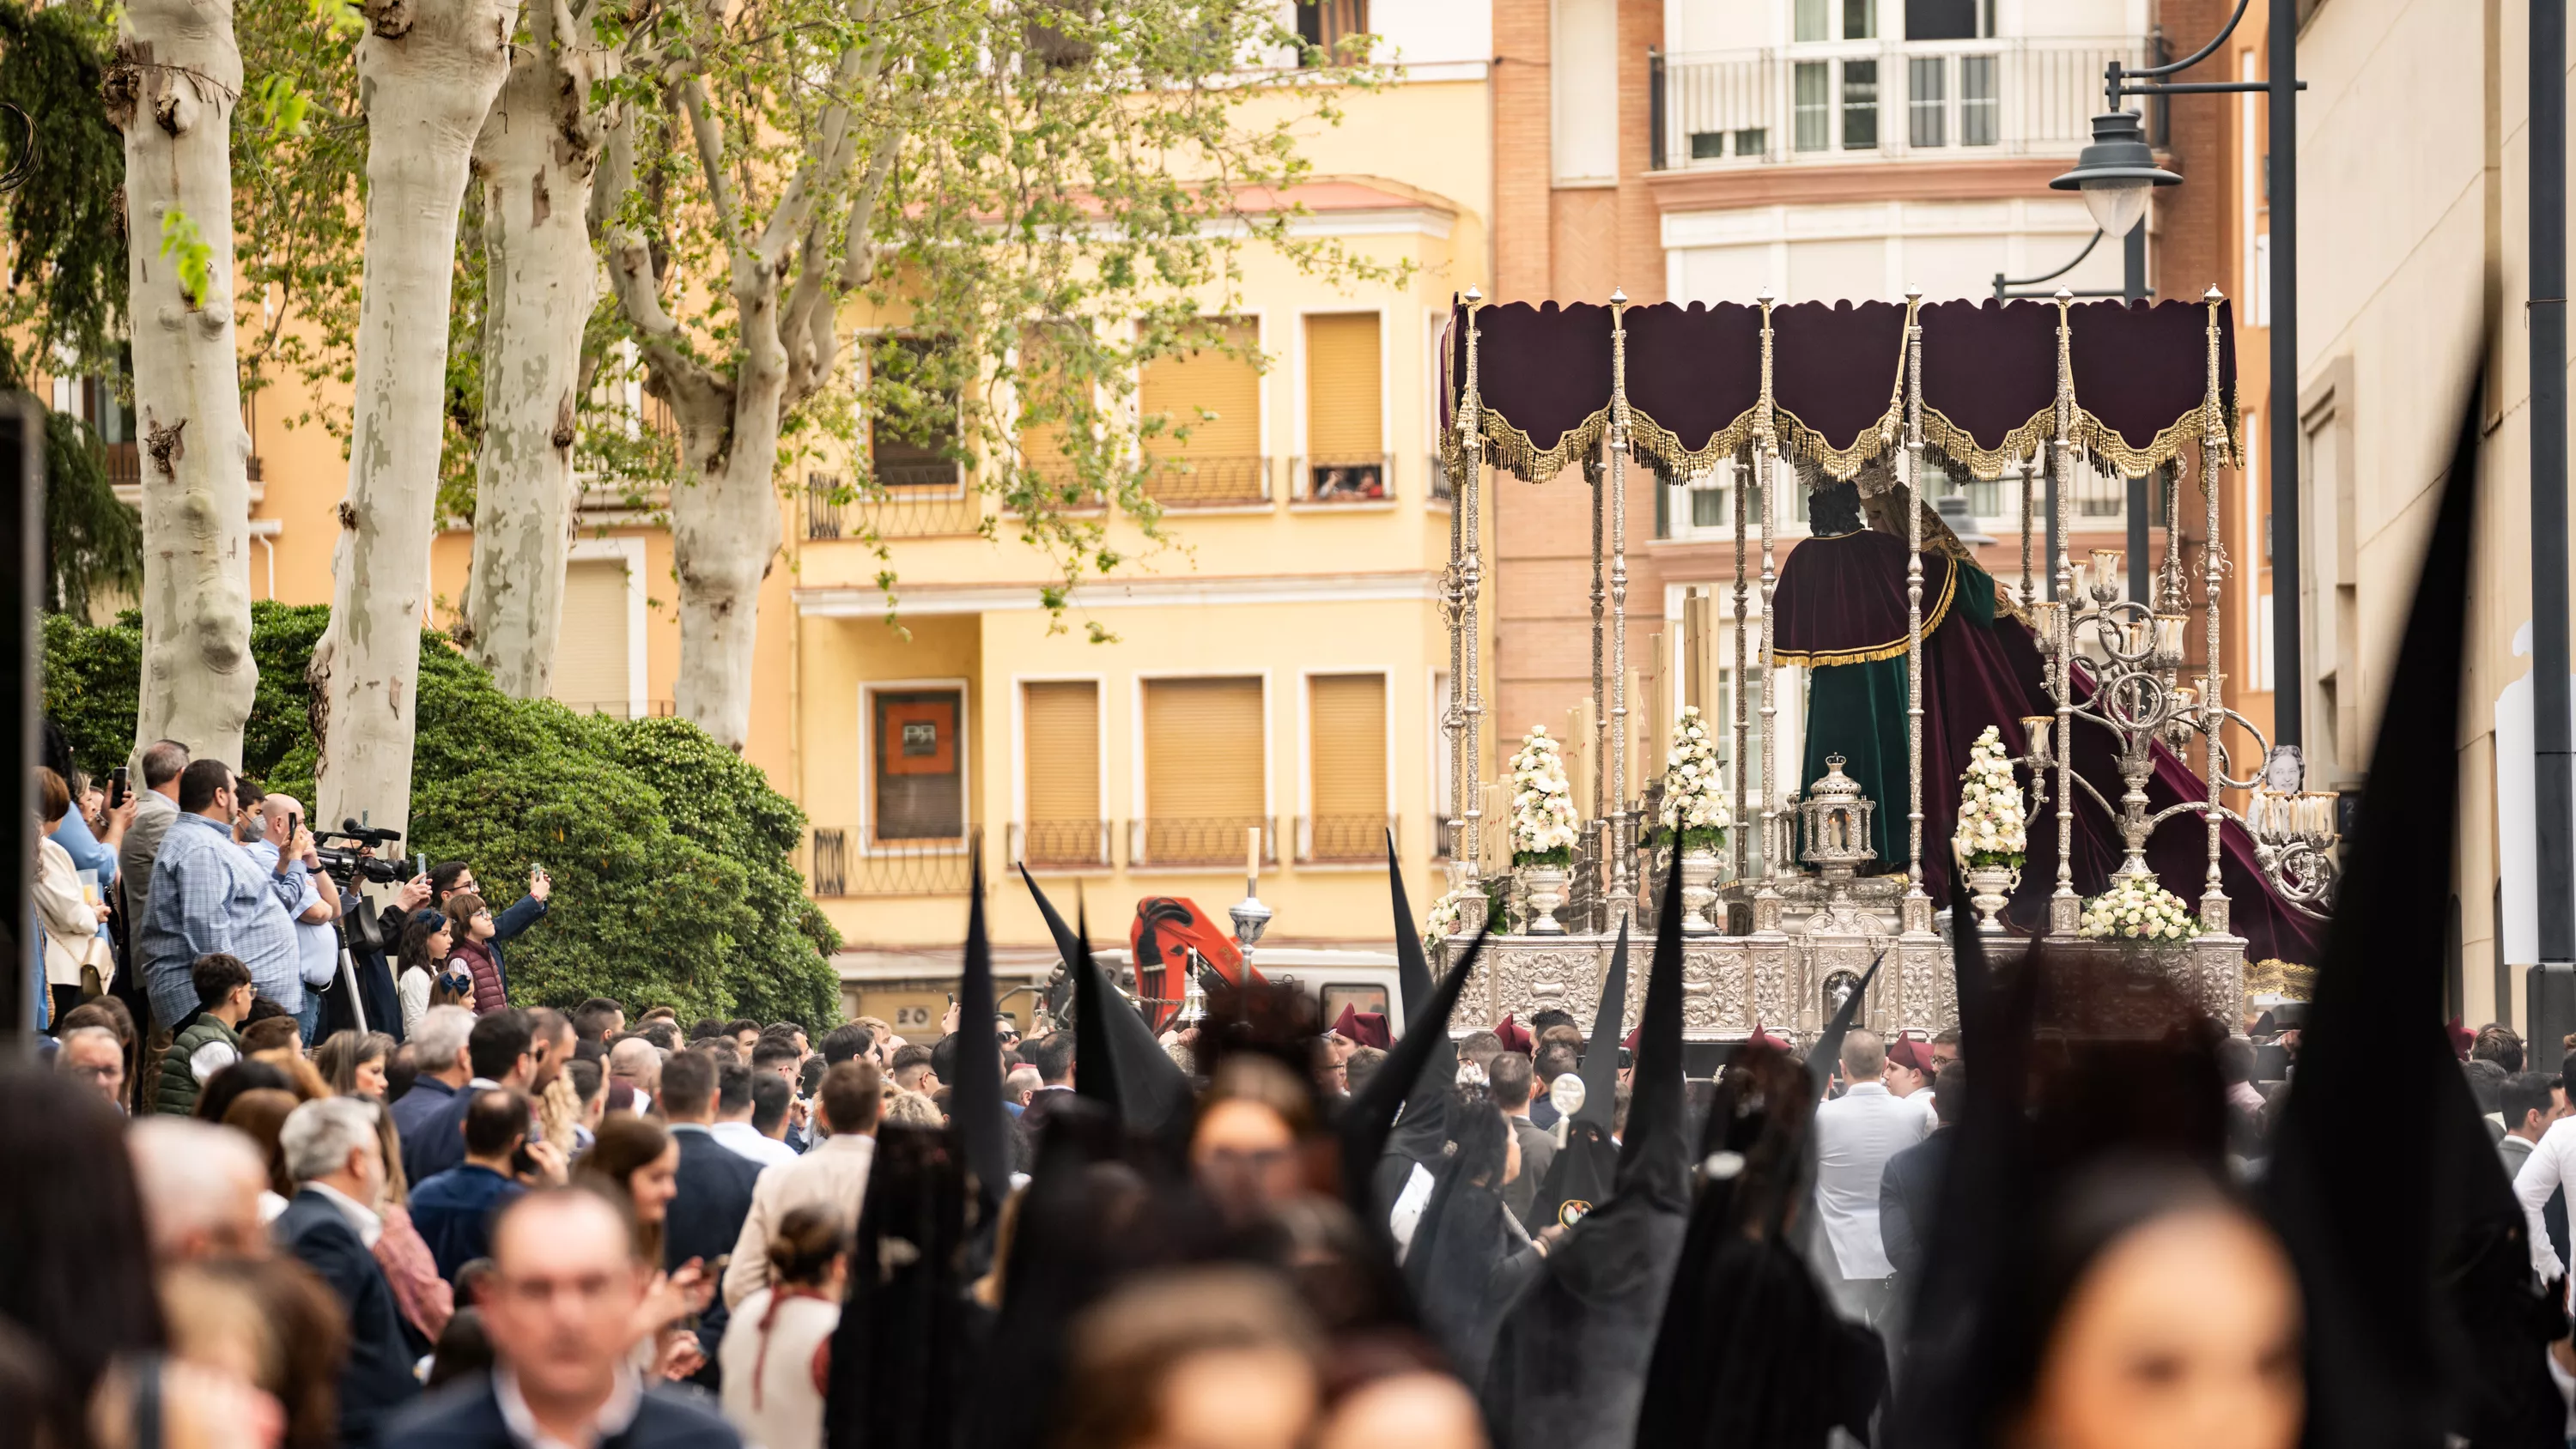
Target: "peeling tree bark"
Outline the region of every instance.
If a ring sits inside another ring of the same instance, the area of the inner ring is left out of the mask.
[[[602,136],[602,122],[588,111],[591,86],[615,59],[594,41],[589,9],[575,17],[564,0],[532,0],[531,43],[515,51],[505,83],[475,146],[475,163],[485,188],[486,312],[483,335],[484,431],[478,458],[473,563],[463,606],[465,647],[504,691],[520,699],[546,696],[559,635],[565,564],[579,498],[573,464],[585,325],[596,298],[596,267],[588,219]]]
[[[136,745],[176,738],[196,755],[238,763],[258,675],[250,650],[247,456],[235,359],[230,122],[243,80],[230,0],[128,0],[120,28],[119,55],[106,83],[109,110],[124,134],[135,401],[144,454],[141,471],[143,663]],[[175,259],[160,253],[165,218],[176,211],[193,222],[208,253],[204,296],[190,297]]]
[[[517,0],[366,0],[369,27],[356,59],[370,127],[363,288],[356,349],[349,492],[340,506],[332,617],[310,665],[320,742],[317,819],[368,813],[373,823],[402,829],[407,823],[421,626],[428,597],[446,356],[458,217],[474,143],[508,70],[508,42]]]
[[[725,243],[737,338],[730,371],[719,371],[689,356],[680,345],[683,329],[663,308],[647,242],[629,229],[610,232],[609,280],[630,323],[640,333],[649,391],[669,404],[680,429],[684,482],[673,490],[670,506],[681,632],[675,711],[738,753],[748,744],[759,590],[781,542],[781,513],[774,481],[783,416],[827,380],[834,364],[836,303],[860,272],[826,265],[834,222],[816,215],[818,199],[850,171],[856,148],[846,100],[827,110],[805,161],[755,233],[731,189],[723,126],[709,105],[702,78],[684,73],[671,82],[695,145],[712,212]],[[863,256],[869,216],[889,169],[873,163],[847,220],[850,256]],[[874,49],[855,48],[843,55],[834,83],[844,97],[871,83],[882,59]],[[878,155],[890,157],[894,136],[879,137]],[[793,288],[785,286],[792,250],[797,260]]]

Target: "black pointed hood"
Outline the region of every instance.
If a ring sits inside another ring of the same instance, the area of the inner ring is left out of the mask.
[[[2021,1345],[2028,1331],[2004,1320],[2025,1296],[2017,1266],[2037,1222],[2035,1174],[2026,1115],[2039,975],[2037,942],[2017,972],[2000,981],[1992,972],[1980,932],[1957,930],[1953,946],[1958,982],[1978,985],[1960,1000],[1961,1057],[1968,1064],[1965,1094],[1949,1168],[1940,1184],[1927,1244],[1923,1277],[1910,1302],[1908,1369],[1896,1411],[1888,1414],[1888,1442],[1897,1449],[1977,1449],[1987,1443],[2000,1398],[2015,1391],[2005,1362],[2028,1352]],[[1960,872],[1950,873],[1953,922],[1974,920]]]
[[[1130,1130],[1151,1135],[1168,1131],[1184,1118],[1195,1096],[1189,1078],[1164,1052],[1143,1019],[1114,988],[1088,950],[1087,936],[1069,929],[1023,865],[1021,874],[1076,985],[1076,1094],[1111,1107]]]
[[[1374,1200],[1372,1184],[1380,1160],[1387,1152],[1399,1105],[1411,1117],[1413,1095],[1405,1084],[1423,1076],[1423,1065],[1439,1047],[1449,1044],[1448,1025],[1458,1000],[1484,946],[1486,934],[1480,929],[1456,964],[1422,1002],[1420,1020],[1408,1023],[1408,1030],[1379,1068],[1347,1102],[1339,1121],[1343,1189],[1347,1205],[1378,1240],[1389,1233],[1384,1205]]]
[[[1413,918],[1390,832],[1388,839],[1388,865],[1399,985],[1406,1021],[1406,1033],[1410,1034],[1416,1014],[1425,1009],[1434,985],[1420,933],[1421,927]],[[1446,1086],[1455,1079],[1457,1058],[1453,1039],[1443,1030],[1432,1057],[1425,1060],[1422,1077]],[[1480,937],[1483,922],[1478,922]]]
[[[1684,1103],[1680,854],[1677,850],[1660,906],[1656,940],[1632,1073],[1630,1106],[1614,1188],[1613,1203],[1634,1194],[1648,1197],[1657,1208],[1679,1213],[1689,1210],[1688,1159]]]
[[[1607,1449],[1634,1444],[1648,1361],[1686,1233],[1688,1205],[1682,1082],[1681,957],[1678,868],[1665,890],[1641,1027],[1628,1124],[1611,1199],[1579,1221],[1546,1257],[1537,1284],[1505,1313],[1481,1398],[1501,1449]]]
[[[1615,1095],[1619,1052],[1622,1039],[1629,970],[1630,920],[1623,913],[1613,957],[1601,991],[1594,1024],[1578,1074],[1585,1090],[1584,1106],[1575,1114],[1576,1121],[1593,1123],[1606,1131],[1615,1124]]]
[[[1840,1007],[1807,1055],[1806,1068],[1820,1086],[1830,1080],[1842,1045],[1865,1002],[1867,992],[1883,962],[1885,953],[1882,949],[1858,984]]]
[[[1011,1164],[1010,1123],[1001,1095],[1001,1047],[993,1028],[997,1014],[985,909],[985,881],[980,854],[972,863],[969,920],[959,994],[959,1027],[962,1037],[956,1063],[959,1079],[952,1085],[951,1114],[962,1143],[966,1164],[975,1177],[987,1219],[1008,1193]]]
[[[1594,1024],[1578,1076],[1585,1090],[1584,1104],[1565,1125],[1565,1139],[1552,1158],[1534,1199],[1529,1221],[1533,1231],[1567,1222],[1569,1203],[1576,1219],[1610,1197],[1620,1158],[1619,1146],[1610,1139],[1616,1116],[1616,1078],[1627,988],[1630,922],[1623,916],[1610,970],[1605,979]]]
[[[1454,1091],[1459,1057],[1445,1015],[1439,1029],[1430,1033],[1422,1054],[1405,1058],[1420,1063],[1411,1073],[1398,1073],[1393,1060],[1381,1064],[1380,1075],[1392,1075],[1404,1093],[1404,1111],[1392,1135],[1386,1160],[1371,1169],[1377,1180],[1377,1196],[1389,1206],[1410,1173],[1410,1163],[1434,1170],[1442,1160],[1450,1133],[1449,1102]],[[1403,1041],[1410,1041],[1416,1035],[1414,1017],[1419,1005],[1426,1005],[1432,993],[1428,962],[1394,853],[1390,833],[1388,865],[1400,990],[1404,1001],[1406,1021]]]
[[[2422,879],[2423,863],[2451,860],[2455,835],[2460,674],[2476,504],[2479,415],[2474,388],[2465,409],[2392,675],[2357,819],[2345,847],[2339,895],[2263,1197],[2299,1270],[2306,1307],[2307,1444],[2365,1448],[2440,1443],[2446,1431],[2470,1427],[2447,1412],[2468,1390],[2443,1370],[2447,1345],[2437,1283],[2453,1184],[2444,1182],[2442,1138],[2463,1126],[2460,1074],[2441,1032],[2444,921]]]

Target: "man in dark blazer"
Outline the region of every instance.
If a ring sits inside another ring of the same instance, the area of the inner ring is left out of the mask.
[[[717,1069],[712,1058],[700,1050],[676,1052],[663,1063],[659,1101],[680,1152],[675,1196],[666,1209],[664,1228],[665,1267],[674,1272],[696,1259],[714,1275],[723,1272],[719,1260],[732,1251],[748,1215],[761,1165],[724,1147],[711,1131],[717,1103]],[[712,1391],[720,1389],[717,1353],[729,1314],[719,1296],[700,1317],[699,1337],[707,1361],[691,1379]]]
[[[620,1210],[590,1188],[541,1189],[505,1206],[492,1228],[493,1271],[482,1292],[480,1312],[496,1358],[491,1373],[467,1377],[415,1405],[387,1428],[381,1449],[520,1449],[533,1444],[592,1445],[599,1449],[741,1449],[742,1440],[719,1415],[670,1391],[647,1388],[627,1355],[634,1320],[650,1276],[633,1261],[632,1235]]]
[[[1925,1259],[1934,1207],[1956,1138],[1955,1124],[1964,1101],[1963,1068],[1955,1062],[1937,1072],[1934,1089],[1935,1130],[1921,1141],[1890,1156],[1882,1171],[1878,1221],[1883,1247],[1901,1289],[1910,1288],[1919,1278]]]
[[[466,1035],[465,1056],[471,1075],[467,1083],[423,1120],[417,1133],[406,1130],[401,1146],[407,1182],[418,1184],[465,1161],[464,1120],[476,1093],[497,1088],[523,1092],[530,1088],[536,1068],[533,1054],[534,1038],[526,1013],[513,1008],[505,1008],[474,1019]]]
[[[358,1098],[325,1098],[298,1106],[281,1128],[280,1150],[300,1190],[271,1226],[279,1247],[314,1270],[336,1293],[346,1310],[349,1328],[348,1355],[338,1380],[340,1440],[354,1449],[373,1449],[386,1417],[419,1395],[411,1365],[429,1346],[412,1335],[371,1249],[382,1227],[376,1209],[387,1179],[373,1105]]]

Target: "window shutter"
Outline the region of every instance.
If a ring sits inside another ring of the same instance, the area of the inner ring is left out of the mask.
[[[1060,415],[1040,423],[1021,423],[1017,428],[1017,439],[1026,464],[1050,482],[1070,481],[1075,470],[1063,451],[1068,423]],[[1019,390],[1026,401],[1050,391],[1055,369],[1047,326],[1033,325],[1022,329],[1018,365],[1023,377]]]
[[[1025,800],[1023,857],[1033,863],[1095,863],[1100,857],[1100,831],[1098,686],[1090,681],[1031,682],[1023,685],[1023,785]]]
[[[1145,859],[1158,863],[1217,864],[1243,860],[1246,827],[1265,825],[1263,688],[1259,678],[1151,680],[1144,682],[1146,806]]]
[[[1385,685],[1382,675],[1318,675],[1309,680],[1309,756],[1312,817],[1306,847],[1311,859],[1373,859],[1382,852],[1387,810]]]
[[[1372,460],[1383,452],[1379,317],[1374,313],[1315,315],[1306,320],[1307,364],[1307,453],[1312,460]]]
[[[1166,417],[1166,429],[1189,429],[1186,444],[1163,434],[1150,440],[1149,452],[1158,457],[1186,456],[1196,459],[1251,459],[1261,455],[1260,374],[1253,362],[1214,349],[1153,359],[1143,367],[1140,391],[1141,413]],[[1257,327],[1250,319],[1234,319],[1223,324],[1231,343],[1248,353],[1257,346]],[[1215,416],[1202,417],[1201,409]]]
[[[623,718],[629,714],[627,568],[623,560],[579,560],[567,564],[558,649],[552,674],[551,697],[580,712],[600,712]]]

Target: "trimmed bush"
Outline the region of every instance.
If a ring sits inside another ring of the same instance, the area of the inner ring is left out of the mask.
[[[423,633],[409,851],[469,861],[498,906],[517,899],[532,865],[541,863],[555,880],[550,914],[505,950],[515,1002],[569,1006],[592,994],[699,1015],[801,1021],[817,1033],[839,1020],[839,984],[827,960],[839,937],[809,899],[794,861],[805,818],[759,771],[680,719],[624,721],[576,714],[555,702],[511,700],[440,634]],[[45,619],[45,711],[62,727],[83,767],[99,775],[130,754],[139,689],[139,620],[131,613],[101,629],[58,615]],[[328,619],[327,607],[254,605],[252,651],[262,673],[244,744],[244,774],[311,803],[315,753],[304,672]]]

